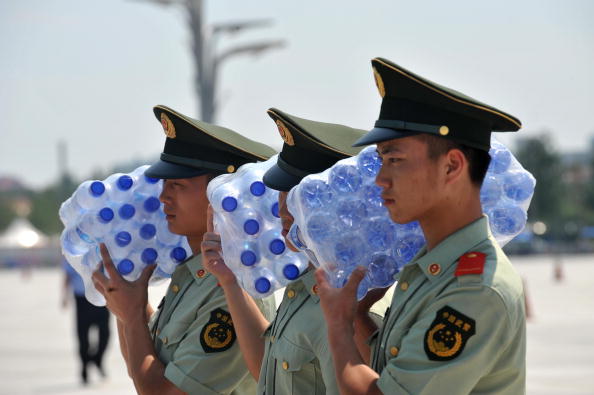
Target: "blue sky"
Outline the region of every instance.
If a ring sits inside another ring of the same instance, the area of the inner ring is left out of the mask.
[[[590,19],[594,12],[594,3],[587,1],[418,1],[287,1],[257,0],[251,1],[205,0],[206,21],[219,22],[263,18],[274,19],[274,25],[221,39],[219,49],[263,39],[285,39],[287,47],[255,58],[247,56],[230,59],[221,69],[218,123],[254,139],[280,147],[281,140],[265,109],[273,106],[297,116],[369,129],[378,115],[380,100],[374,85],[369,60],[376,56],[383,56],[427,78],[453,88],[519,117],[525,127],[517,134],[500,134],[502,141],[511,146],[516,138],[548,130],[560,151],[584,150],[594,132],[590,114],[594,109],[594,26]],[[86,178],[92,171],[109,169],[114,163],[158,157],[165,138],[151,110],[153,105],[164,104],[196,118],[198,103],[192,87],[194,74],[185,15],[181,6],[164,7],[137,0],[3,0],[0,6],[0,175],[16,176],[29,186],[42,187],[58,179],[56,142],[65,141],[69,150],[68,165],[75,177]]]

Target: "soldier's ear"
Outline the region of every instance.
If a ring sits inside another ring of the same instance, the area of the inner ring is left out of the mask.
[[[457,149],[450,149],[445,155],[445,161],[444,165],[447,182],[453,181],[457,179],[464,173],[464,169],[468,166],[468,162],[465,156],[461,150]]]

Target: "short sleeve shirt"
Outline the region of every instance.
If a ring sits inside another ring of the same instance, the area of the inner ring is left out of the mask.
[[[380,375],[377,385],[385,394],[432,394],[436,393],[459,394],[479,393],[484,394],[525,394],[525,359],[526,345],[524,297],[521,279],[490,233],[487,217],[483,216],[450,236],[429,252],[424,249],[396,276],[398,282],[390,309],[379,332],[372,355],[372,366]],[[470,269],[470,273],[456,272],[461,259],[476,259],[484,257],[482,272]]]
[[[217,284],[217,279],[203,269],[200,254],[179,265],[173,273],[169,287],[161,304],[149,322],[149,328],[153,336],[155,349],[159,359],[165,366],[165,377],[180,389],[189,394],[254,394],[257,383],[249,374],[241,353],[222,289]],[[273,307],[270,300],[257,302],[266,315]],[[267,310],[262,307],[266,305]]]

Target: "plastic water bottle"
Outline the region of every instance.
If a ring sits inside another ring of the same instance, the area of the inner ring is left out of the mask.
[[[480,193],[480,197],[481,203],[483,208],[490,207],[496,204],[502,197],[503,193],[503,189],[501,184],[497,178],[493,176],[486,176],[483,182]]]
[[[304,273],[307,269],[307,261],[304,260],[294,259],[290,257],[284,257],[276,260],[273,267],[274,269],[275,277],[281,281],[285,283],[289,283],[295,280]]]
[[[362,183],[362,177],[356,166],[348,165],[336,165],[331,168],[329,176],[329,184],[334,190],[340,193],[353,193],[358,191]]]
[[[334,253],[337,264],[347,268],[354,268],[356,265],[361,264],[364,256],[364,251],[365,245],[362,238],[355,234],[345,234],[338,237],[334,243]]]
[[[133,240],[133,237],[131,233],[125,230],[121,230],[114,233],[109,234],[104,241],[109,252],[111,257],[114,259],[123,259],[129,254],[131,245]]]
[[[367,209],[365,205],[362,201],[358,200],[343,200],[339,201],[336,207],[336,213],[342,225],[347,227],[351,229],[356,229],[360,228],[368,214]]]
[[[179,239],[179,235],[171,233],[168,227],[168,223],[164,220],[160,220],[156,222],[156,232],[157,240],[161,243],[167,245],[171,245],[176,243]]]
[[[382,251],[388,249],[394,244],[397,233],[393,222],[388,217],[374,217],[365,225],[364,233],[368,248],[373,251]]]
[[[112,229],[114,214],[113,210],[109,207],[105,207],[96,212],[90,212],[83,216],[78,225],[78,229],[86,235],[86,237],[82,237],[85,241],[90,242],[98,241],[108,234]]]
[[[333,287],[338,288],[342,288],[347,282],[354,267],[349,270],[344,270],[340,269],[332,273],[329,277],[330,282]],[[359,285],[357,291],[357,299],[360,300],[365,296],[369,289],[371,285],[370,281],[367,275],[362,279]]]
[[[279,209],[278,198],[278,194],[274,197],[265,202],[263,202],[261,207],[263,208],[262,213],[263,219],[264,219],[270,222],[276,222],[280,218]]]
[[[136,168],[130,175],[135,182],[135,188],[134,193],[152,196],[157,196],[160,194],[162,187],[162,183],[159,179],[146,176],[144,173],[150,166],[147,165]]]
[[[535,181],[532,176],[525,172],[511,172],[504,177],[504,183],[503,187],[506,195],[509,198],[519,202],[526,200],[532,195],[535,185]]]
[[[382,188],[376,185],[368,185],[364,186],[363,197],[364,197],[364,201],[368,210],[376,212],[382,212],[385,216],[386,209],[383,205],[383,200],[381,196]]]
[[[82,208],[76,201],[76,200],[71,197],[61,204],[59,211],[59,216],[63,224],[68,227],[75,224],[78,220],[87,210]]]
[[[260,262],[260,250],[257,242],[251,241],[244,241],[239,252],[239,259],[242,265],[247,266],[252,266]]]
[[[357,165],[359,169],[360,173],[367,177],[375,177],[379,171],[381,167],[381,160],[378,155],[375,147],[369,147],[360,152],[357,158]]]
[[[122,220],[126,221],[131,219],[135,216],[136,212],[134,205],[127,203],[123,203],[118,209],[118,216],[120,220]]]
[[[394,276],[399,270],[398,264],[394,258],[387,254],[383,253],[376,253],[371,257],[368,269],[368,275],[371,281],[371,286],[381,288],[387,287],[394,283]]]
[[[178,265],[186,260],[188,256],[188,252],[184,247],[179,246],[163,251],[165,252],[163,256],[159,258],[159,266],[161,270],[169,276],[174,272]]]
[[[495,208],[488,213],[491,227],[493,231],[494,235],[515,235],[522,231],[525,226],[527,219],[526,214],[522,208],[510,205],[503,205],[505,206]]]
[[[76,202],[81,208],[87,210],[96,209],[105,206],[108,200],[106,191],[107,191],[106,185],[101,181],[96,180],[92,181],[85,181],[79,186],[73,195]]]
[[[336,234],[337,230],[335,219],[335,216],[329,213],[320,213],[322,214],[313,213],[309,218],[306,223],[307,229],[307,233],[310,238],[317,243],[325,243],[332,237]]]
[[[305,180],[300,186],[300,198],[307,209],[314,210],[325,206],[330,203],[333,197],[333,193],[328,184],[321,180],[317,180]]]
[[[215,189],[213,193],[210,201],[214,208],[228,212],[234,212],[242,203],[242,199],[240,190],[232,185],[228,184],[226,185],[222,185]]]
[[[92,244],[94,240],[90,236],[82,231],[77,227],[67,229],[63,232],[62,243],[63,249],[69,253],[73,255],[80,255],[86,253]]]
[[[308,247],[307,246],[305,242],[301,231],[299,227],[296,223],[293,223],[288,232],[287,237],[289,241],[296,249],[300,250],[304,250]]]
[[[512,156],[510,151],[506,149],[503,145],[497,144],[490,150],[491,160],[488,171],[498,174],[504,173],[509,167],[511,163]]]
[[[140,196],[136,195],[140,198],[134,201],[135,215],[135,219],[139,221],[144,221],[153,219],[160,209],[162,204],[156,196]]]
[[[262,218],[259,213],[255,210],[251,208],[247,207],[239,210],[234,211],[231,217],[237,228],[242,230],[246,234],[251,236],[255,236],[259,234],[261,230]]]
[[[116,173],[106,178],[105,183],[110,185],[109,197],[110,201],[121,202],[129,201],[131,197],[131,191],[134,184],[134,179],[129,175],[120,173]]]
[[[395,251],[395,255],[398,259],[400,264],[405,264],[411,261],[418,252],[423,246],[425,244],[425,240],[423,236],[416,234],[407,234],[400,239],[395,246],[394,251]]]
[[[267,268],[255,266],[247,272],[247,273],[244,277],[243,282],[244,288],[250,293],[261,295],[262,297],[270,295],[277,287],[277,281],[273,273]]]
[[[285,252],[286,248],[285,242],[283,237],[280,232],[280,228],[274,228],[268,230],[262,234],[259,241],[260,243],[260,250],[264,255],[270,259],[276,259]]]

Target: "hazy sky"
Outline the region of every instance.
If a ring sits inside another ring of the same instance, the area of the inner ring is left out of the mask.
[[[519,134],[500,134],[502,142],[512,145],[515,138],[549,130],[556,145],[563,151],[585,149],[594,131],[594,35],[594,1],[549,0],[516,1],[345,1],[205,0],[206,21],[219,22],[263,18],[274,19],[274,25],[219,40],[219,50],[261,39],[286,39],[288,46],[256,58],[244,56],[231,59],[221,68],[218,123],[254,139],[281,147],[280,136],[265,110],[273,106],[297,116],[365,128],[372,127],[379,111],[380,99],[373,81],[369,60],[376,56],[383,56],[427,78],[453,88],[519,117],[525,125]],[[164,7],[136,0],[1,0],[0,11],[0,175],[18,176],[27,185],[40,188],[58,179],[57,141],[67,142],[69,168],[76,178],[88,177],[94,169],[109,169],[114,163],[158,157],[165,137],[151,107],[162,103],[196,118],[198,105],[192,86],[194,75],[186,17],[181,6]]]

